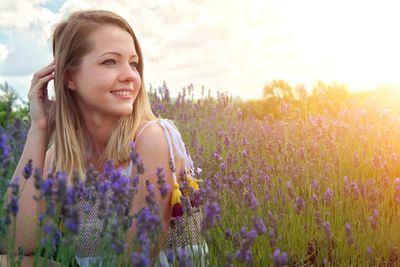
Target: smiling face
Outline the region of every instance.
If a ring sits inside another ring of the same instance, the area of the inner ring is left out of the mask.
[[[92,50],[81,58],[81,62],[76,72],[71,74],[71,77],[68,82],[68,86],[72,91],[81,115],[85,115],[120,116],[132,113],[134,102],[141,86],[141,78],[137,69],[139,59],[137,54],[132,36],[126,31],[114,25],[102,25],[90,34],[88,37],[92,45]]]

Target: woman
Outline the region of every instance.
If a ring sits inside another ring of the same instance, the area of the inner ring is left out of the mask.
[[[143,59],[139,44],[129,24],[119,16],[109,11],[81,11],[72,14],[55,28],[53,36],[53,50],[54,62],[34,74],[29,94],[31,125],[23,152],[15,171],[13,179],[22,173],[24,167],[29,159],[33,159],[33,167],[43,169],[44,173],[53,168],[64,171],[70,174],[76,169],[84,178],[85,169],[91,164],[99,171],[103,169],[106,159],[110,159],[128,175],[132,168],[129,155],[131,142],[135,141],[135,150],[139,155],[145,167],[145,171],[141,179],[156,184],[157,178],[156,173],[157,167],[162,167],[165,173],[165,179],[172,189],[177,176],[171,169],[178,173],[189,167],[191,163],[190,158],[185,151],[179,150],[180,135],[169,121],[157,120],[151,110],[143,81]],[[26,255],[32,254],[34,249],[36,224],[28,223],[25,217],[36,216],[37,205],[31,196],[37,194],[33,179],[28,179],[20,199],[20,208],[17,218],[17,229],[25,229],[17,232],[16,239],[17,246],[23,246]],[[162,221],[162,236],[168,233],[172,209],[170,203],[171,193],[163,199],[157,191],[156,198],[160,202]],[[48,99],[47,83],[54,79],[55,89],[55,101]],[[145,205],[145,198],[135,198],[131,212],[134,213]],[[88,264],[89,255],[84,251],[78,251],[77,261],[83,265]],[[139,191],[145,191],[145,184],[141,181]],[[29,257],[25,257],[24,264],[30,266]],[[175,164],[175,168],[170,168],[170,158]]]

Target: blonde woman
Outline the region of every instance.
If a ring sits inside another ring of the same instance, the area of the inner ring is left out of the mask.
[[[45,173],[52,168],[64,171],[70,174],[74,171],[79,171],[83,177],[87,167],[92,164],[98,171],[102,171],[106,160],[110,159],[129,176],[132,169],[129,153],[131,141],[135,141],[135,149],[146,167],[141,179],[156,183],[157,179],[156,172],[157,167],[162,167],[165,173],[165,179],[172,189],[176,178],[176,174],[183,170],[185,163],[191,164],[186,151],[179,150],[180,135],[170,122],[157,120],[151,110],[143,79],[143,57],[137,38],[129,25],[123,18],[109,11],[81,11],[74,13],[56,26],[53,36],[53,51],[54,61],[34,74],[29,94],[31,125],[23,152],[15,171],[13,179],[21,174],[26,163],[32,158],[34,168],[40,168]],[[37,204],[31,196],[37,194],[33,179],[28,179],[19,202],[20,207],[17,217],[17,230],[16,240],[17,246],[23,246],[26,256],[23,262],[26,267],[31,265],[29,256],[34,251],[36,224],[28,223],[26,217],[37,215]],[[162,236],[168,232],[172,209],[170,204],[171,192],[164,200],[157,191],[157,199],[160,203],[162,220]],[[83,266],[89,265],[87,251],[77,251],[77,262]],[[135,198],[132,209],[133,213],[145,205],[144,193],[141,198]],[[47,85],[50,80],[54,80],[55,88],[55,101],[49,99]],[[175,174],[170,170],[170,158],[175,164]],[[139,186],[139,191],[145,191],[145,185],[142,181]]]

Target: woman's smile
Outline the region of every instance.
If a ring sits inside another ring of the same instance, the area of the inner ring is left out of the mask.
[[[116,97],[123,100],[128,100],[132,99],[132,90],[114,90],[116,91],[111,91],[112,94]]]

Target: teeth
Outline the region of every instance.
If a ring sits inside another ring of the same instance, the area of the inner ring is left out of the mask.
[[[111,92],[112,94],[117,95],[126,96],[131,95],[131,92],[129,91],[115,91]]]

